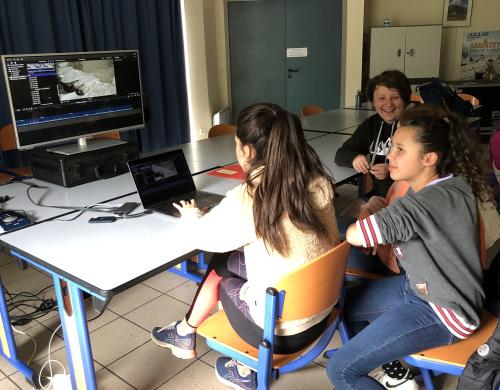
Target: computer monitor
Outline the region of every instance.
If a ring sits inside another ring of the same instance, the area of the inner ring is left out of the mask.
[[[53,147],[49,151],[65,154],[79,153],[86,150],[109,146],[123,141],[117,140],[99,140],[93,144],[86,144],[86,137],[104,132],[124,130],[144,127],[144,117],[138,51],[133,50],[115,51],[12,55],[5,55],[1,57],[17,146],[21,150],[78,138],[78,144]]]

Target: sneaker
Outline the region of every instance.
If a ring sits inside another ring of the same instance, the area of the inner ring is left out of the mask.
[[[419,386],[409,369],[405,368],[398,360],[384,365],[371,371],[368,375],[383,385],[386,389],[409,390],[418,390]]]
[[[215,368],[216,376],[220,382],[234,389],[239,389],[250,390],[257,389],[257,374],[253,371],[247,376],[243,376],[239,373],[237,368],[238,364],[235,360],[224,356],[217,359]]]
[[[197,358],[196,349],[196,333],[189,334],[184,336],[179,334],[177,331],[177,326],[180,322],[180,320],[162,328],[158,327],[154,327],[151,332],[151,338],[155,344],[159,345],[159,346],[168,348],[172,350],[172,354],[177,357],[183,359]]]

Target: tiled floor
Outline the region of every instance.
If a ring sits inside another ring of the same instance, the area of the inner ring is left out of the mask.
[[[174,358],[168,350],[155,346],[150,339],[149,331],[153,325],[164,325],[184,316],[195,292],[196,284],[168,272],[164,272],[114,297],[106,311],[95,320],[90,320],[88,324],[94,359],[98,388],[111,390],[128,389],[159,389],[163,390],[188,389],[221,389],[226,388],[218,382],[214,374],[214,364],[218,354],[208,348],[203,340],[198,340],[198,360],[182,360]],[[20,270],[13,258],[0,252],[0,274],[6,287],[11,293],[25,291],[36,292],[51,284],[51,278],[33,269]],[[326,389],[331,388],[324,369],[325,361],[320,359],[301,371],[283,376],[273,385],[272,389]],[[39,347],[30,365],[39,369],[47,360],[47,349],[50,336],[59,324],[58,315],[54,312],[19,329],[34,336]],[[0,389],[33,389],[20,374],[4,360],[0,358]],[[357,211],[355,186],[345,185],[337,189],[341,196],[336,199],[337,213],[355,215]],[[51,358],[59,361],[67,367],[63,340],[59,331],[51,343]],[[16,334],[16,342],[21,357],[26,361],[33,351],[33,343],[27,336]],[[437,389],[453,389],[457,385],[454,377],[442,376]],[[54,291],[50,288],[43,293],[44,297],[54,297]],[[89,304],[87,318],[93,319],[95,315]],[[336,337],[332,342],[332,347],[340,343]],[[54,372],[61,372],[61,368],[54,364]]]

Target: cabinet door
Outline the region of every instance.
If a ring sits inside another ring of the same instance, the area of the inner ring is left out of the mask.
[[[439,71],[441,44],[441,38],[442,26],[423,26],[407,27],[406,31],[405,74],[409,78],[439,77]]]
[[[385,70],[396,69],[404,72],[404,67],[405,33],[406,27],[384,27],[380,28],[372,28],[371,31],[370,58],[370,79]]]

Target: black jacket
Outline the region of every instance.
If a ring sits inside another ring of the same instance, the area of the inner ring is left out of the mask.
[[[337,151],[335,157],[335,163],[340,166],[352,167],[352,163],[355,157],[361,154],[366,156],[370,164],[375,153],[375,158],[373,164],[377,164],[386,162],[386,157],[389,152],[391,145],[391,138],[392,134],[396,129],[397,124],[389,124],[383,121],[379,115],[375,114],[367,119],[357,128],[355,132]],[[373,195],[385,196],[389,188],[393,181],[390,177],[384,180],[379,180],[372,176],[373,182]],[[378,144],[374,147],[378,137],[379,139]],[[380,130],[380,136],[378,136]]]

